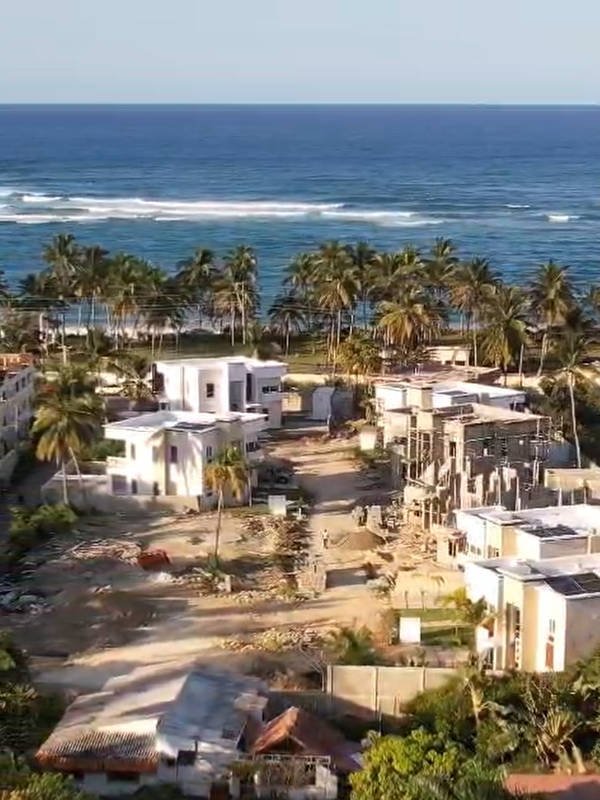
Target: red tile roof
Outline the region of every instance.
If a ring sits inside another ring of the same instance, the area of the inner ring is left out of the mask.
[[[600,775],[528,774],[515,774],[507,776],[506,785],[509,790],[526,794],[540,794],[550,800],[600,800]]]
[[[306,755],[329,757],[336,768],[344,772],[350,772],[358,769],[359,765],[352,757],[353,746],[337,730],[321,719],[297,707],[291,707],[265,725],[250,748],[251,753],[256,755],[274,752],[287,740],[292,740],[301,750]]]
[[[72,731],[67,735],[60,732],[53,733],[37,752],[36,760],[40,766],[66,771],[100,772],[109,771],[127,771],[145,773],[152,773],[156,771],[158,763],[158,754],[155,747],[155,736],[151,734],[138,734],[126,732],[92,730],[86,728]]]

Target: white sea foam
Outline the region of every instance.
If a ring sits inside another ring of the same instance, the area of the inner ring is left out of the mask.
[[[112,219],[149,219],[161,222],[176,221],[194,221],[228,219],[284,220],[309,219],[333,220],[343,222],[362,222],[385,227],[413,227],[442,224],[445,220],[421,216],[416,211],[384,209],[373,209],[348,206],[343,203],[264,200],[163,200],[134,197],[101,198],[88,196],[62,196],[33,192],[24,193],[10,190],[10,200],[0,216],[0,222],[13,222],[18,224],[83,223]]]
[[[505,206],[510,209],[529,209],[531,206],[528,204],[509,203]]]
[[[28,204],[35,204],[42,205],[52,203],[61,199],[61,196],[49,196],[44,194],[38,193],[34,193],[32,194],[25,194],[20,198],[21,202]]]
[[[559,213],[550,213],[546,215],[549,222],[558,223],[564,223],[579,219],[579,216]]]

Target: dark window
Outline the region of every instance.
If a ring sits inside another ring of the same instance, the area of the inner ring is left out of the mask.
[[[456,457],[456,451],[457,447],[456,446],[456,442],[451,441],[449,444],[449,456],[452,457]]]
[[[138,492],[138,485],[137,480],[133,479],[131,481],[131,494],[135,496]]]
[[[178,462],[178,451],[176,446],[170,446],[169,456],[169,460],[171,464],[177,464]]]
[[[251,402],[253,395],[253,377],[251,373],[246,373],[246,402]]]
[[[182,766],[193,766],[196,760],[196,753],[193,751],[178,751],[177,763]]]
[[[212,461],[213,455],[213,450],[212,446],[206,446],[205,454],[207,462],[209,463]]]
[[[118,771],[106,771],[106,777],[107,781],[120,782],[131,782],[138,783],[140,779],[140,775],[136,772]]]
[[[68,773],[74,780],[78,780],[81,781],[84,779],[85,775],[84,771],[79,771],[75,770]]]
[[[206,386],[206,397],[209,398],[214,398],[215,394],[215,387],[214,383],[207,383]]]

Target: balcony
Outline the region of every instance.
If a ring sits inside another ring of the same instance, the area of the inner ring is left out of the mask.
[[[114,469],[122,471],[129,465],[129,461],[126,457],[108,456],[106,460],[106,464],[107,472]]]

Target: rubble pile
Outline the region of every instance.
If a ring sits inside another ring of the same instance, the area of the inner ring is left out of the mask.
[[[250,638],[240,637],[222,640],[221,646],[225,649],[241,652],[256,650],[275,653],[299,649],[317,649],[323,646],[323,630],[309,627],[304,628],[294,627],[283,630],[269,629]]]

